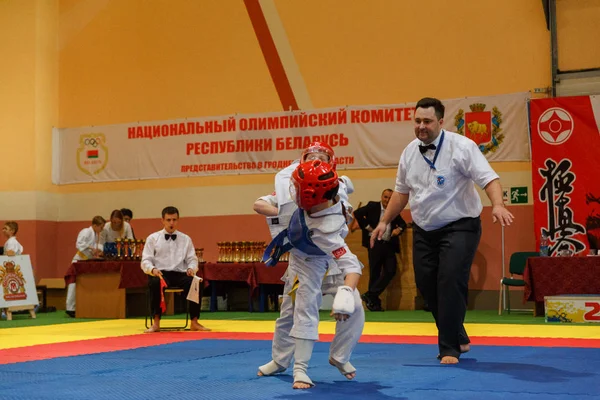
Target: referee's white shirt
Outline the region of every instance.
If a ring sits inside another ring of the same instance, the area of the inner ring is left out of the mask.
[[[400,158],[396,180],[395,190],[400,193],[409,195],[409,204],[413,220],[418,226],[427,231],[435,230],[462,218],[479,216],[483,207],[479,196],[472,182],[483,188],[492,181],[499,178],[477,146],[475,142],[468,138],[456,133],[445,131],[444,139],[435,164],[435,170],[425,161],[424,156],[433,161],[436,150],[429,150],[422,156],[418,146],[424,143],[417,139],[413,140],[405,149]],[[433,143],[438,148],[442,134],[441,132]]]

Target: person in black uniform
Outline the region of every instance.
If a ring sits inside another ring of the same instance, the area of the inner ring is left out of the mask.
[[[354,216],[362,231],[362,245],[368,249],[368,253],[370,272],[368,291],[361,296],[367,307],[371,311],[383,311],[380,296],[396,274],[397,266],[396,254],[400,252],[400,248],[399,237],[406,228],[406,223],[399,214],[393,219],[387,230],[384,234],[381,240],[377,240],[373,248],[370,247],[370,237],[373,230],[378,224],[385,211],[393,191],[390,189],[385,189],[382,193],[380,202],[371,202],[355,211]]]

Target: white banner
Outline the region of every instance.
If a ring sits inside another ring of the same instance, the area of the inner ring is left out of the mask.
[[[415,103],[375,106],[355,106],[314,110],[196,118],[90,127],[54,129],[53,183],[57,184],[232,174],[273,173],[290,164],[310,142],[317,140],[325,142],[332,146],[338,159],[338,169],[396,168],[402,149],[415,138],[413,121]],[[466,135],[478,143],[482,151],[490,161],[529,161],[527,102],[530,96],[527,92],[497,96],[444,100],[446,108],[443,128]]]
[[[35,306],[39,304],[36,287],[29,255],[23,255],[21,256],[0,256],[0,282],[2,286],[2,295],[0,298],[0,308],[4,308],[22,306]]]

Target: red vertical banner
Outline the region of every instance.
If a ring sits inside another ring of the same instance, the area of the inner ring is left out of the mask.
[[[597,249],[600,241],[600,136],[598,124],[600,117],[600,98],[592,96],[582,96],[545,99],[535,99],[530,101],[530,120],[532,163],[532,177],[534,201],[534,223],[538,246],[541,235],[545,234],[550,240],[549,255],[557,255],[564,250],[569,250],[575,255],[587,255],[590,249]]]

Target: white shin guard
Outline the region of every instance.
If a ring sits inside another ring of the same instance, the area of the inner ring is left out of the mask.
[[[356,372],[356,368],[349,362],[344,363],[340,363],[334,359],[330,357],[329,362],[331,365],[336,367],[340,372],[343,375],[348,379],[352,379],[347,376],[348,374],[352,374]]]
[[[314,386],[314,384],[307,374],[308,365],[311,358],[315,341],[313,340],[296,338],[295,346],[294,359],[295,359],[293,371],[294,383],[299,382],[305,383],[311,385],[309,386]]]
[[[282,372],[286,370],[286,368],[282,366],[281,366],[274,361],[270,361],[270,362],[259,367],[258,368],[260,372],[263,376],[268,376],[277,374]]]

